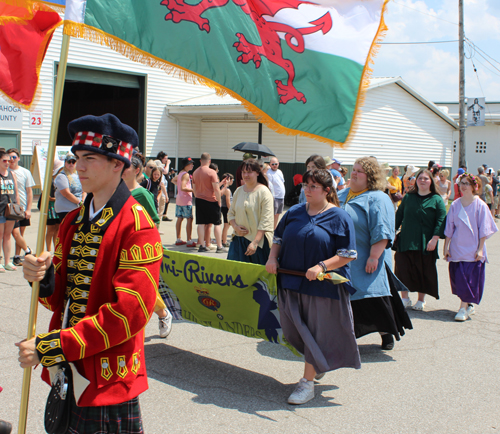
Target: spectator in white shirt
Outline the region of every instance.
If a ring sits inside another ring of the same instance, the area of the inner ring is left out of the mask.
[[[276,228],[280,215],[283,211],[285,194],[284,177],[282,172],[279,168],[279,162],[276,157],[272,157],[270,161],[270,170],[267,171],[267,177],[269,182],[272,186],[273,195],[274,199],[274,228]]]

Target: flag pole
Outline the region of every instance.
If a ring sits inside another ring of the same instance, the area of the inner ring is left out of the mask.
[[[62,102],[70,39],[69,35],[63,34],[62,44],[58,69],[54,98],[52,118],[48,151],[41,205],[36,250],[36,255],[39,256],[45,249],[45,236],[48,206],[52,180],[52,175],[55,152]],[[25,434],[28,408],[31,377],[31,366],[24,369],[18,429],[18,434]],[[30,307],[28,331],[27,332],[27,341],[36,336],[36,324],[40,283],[35,281],[32,286],[32,293]]]

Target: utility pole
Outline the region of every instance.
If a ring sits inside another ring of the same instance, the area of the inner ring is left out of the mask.
[[[465,166],[466,162],[466,130],[465,111],[466,107],[465,100],[465,79],[464,44],[465,35],[464,30],[464,5],[463,0],[459,0],[459,62],[460,68],[459,77],[459,162],[458,160],[459,166]]]

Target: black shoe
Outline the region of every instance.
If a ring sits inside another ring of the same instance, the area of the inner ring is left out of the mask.
[[[382,342],[381,346],[382,350],[392,350],[394,347],[394,339],[392,334],[385,334],[383,335],[382,336]]]
[[[10,434],[12,430],[12,425],[6,421],[0,420],[0,434]]]
[[[198,252],[207,252],[211,250],[206,247],[202,246],[200,246],[198,250]]]
[[[22,266],[22,262],[20,256],[14,256],[13,260],[13,264],[16,266]]]
[[[163,216],[162,219],[162,221],[171,221],[173,220],[167,217],[168,216]]]

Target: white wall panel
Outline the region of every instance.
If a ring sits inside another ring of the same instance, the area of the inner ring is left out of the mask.
[[[211,155],[212,159],[226,159],[228,153],[227,149],[228,137],[228,124],[225,122],[202,122],[201,127],[201,153],[207,152]]]
[[[201,152],[208,152],[213,159],[219,159],[238,160],[242,157],[240,153],[235,153],[232,147],[241,142],[257,142],[258,138],[258,124],[255,122],[228,122],[204,120],[201,124]]]
[[[263,125],[262,143],[268,147],[278,157],[279,161],[284,162],[293,162],[294,157],[295,137],[289,135],[279,134],[272,130],[264,126]]]
[[[332,147],[328,144],[314,140],[315,139],[304,137],[300,137],[300,135],[297,139],[297,152],[296,163],[305,163],[308,157],[314,154],[317,154],[323,156],[332,156],[334,151]]]
[[[237,123],[228,123],[228,130],[227,155],[224,159],[235,160],[240,160],[243,154],[238,151],[234,151],[232,148],[239,143],[244,142],[251,142],[258,143],[258,122],[239,122]]]
[[[345,149],[336,148],[333,153],[346,164],[352,164],[356,158],[368,155],[374,155],[381,161],[386,161],[393,165],[400,165],[413,164],[419,166],[427,165],[428,160],[433,160],[449,167],[452,163],[453,127],[396,84],[391,84],[386,86],[373,89],[367,92],[366,102],[362,109],[361,121],[357,130]]]
[[[201,154],[201,121],[198,117],[182,116],[178,116],[179,122],[179,152],[178,157],[181,158],[188,157],[195,158],[199,158]],[[175,156],[175,151],[171,154]]]

